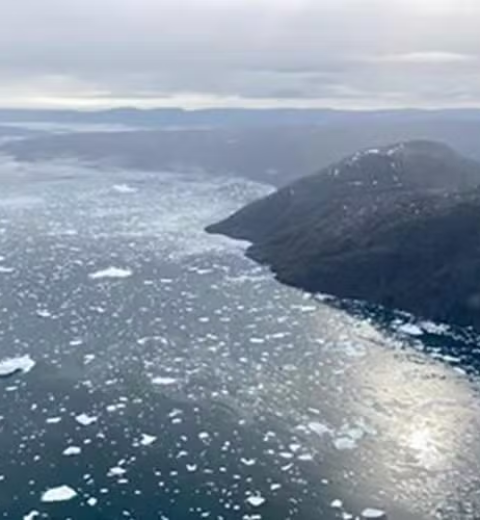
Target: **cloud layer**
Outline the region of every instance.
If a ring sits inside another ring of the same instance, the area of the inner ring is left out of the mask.
[[[3,0],[0,22],[0,105],[57,105],[102,106],[132,104],[151,106],[156,104],[269,106],[273,105],[330,106],[355,108],[389,106],[480,106],[480,40],[477,35],[480,24],[480,2],[474,0],[294,0]]]

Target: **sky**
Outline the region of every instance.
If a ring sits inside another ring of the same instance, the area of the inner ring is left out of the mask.
[[[172,106],[195,108],[222,106],[243,107],[324,107],[352,109],[415,107],[431,108],[480,106],[480,0],[0,0],[0,107],[98,108],[130,105],[139,107]]]

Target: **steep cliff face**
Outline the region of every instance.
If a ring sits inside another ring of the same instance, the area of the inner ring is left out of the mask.
[[[327,292],[341,297],[356,298],[402,309],[431,318],[480,326],[480,188],[480,164],[462,157],[444,145],[419,141],[361,152],[312,176],[300,180],[241,210],[224,221],[210,227],[207,231],[252,241],[247,255],[258,261],[269,265],[280,281],[311,291]]]

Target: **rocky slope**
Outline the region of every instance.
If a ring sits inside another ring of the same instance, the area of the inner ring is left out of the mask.
[[[224,221],[207,228],[208,232],[224,234],[252,242],[247,255],[258,261],[269,265],[280,281],[314,292],[326,292],[340,297],[355,298],[402,309],[433,319],[480,326],[480,187],[480,164],[459,155],[451,149],[438,143],[417,141],[361,152],[312,176],[304,178],[241,210]]]

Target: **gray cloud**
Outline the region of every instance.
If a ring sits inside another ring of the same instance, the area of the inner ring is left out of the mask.
[[[132,103],[143,105],[162,103],[213,104],[287,104],[358,107],[375,106],[456,106],[468,104],[480,105],[480,40],[477,35],[480,22],[480,2],[474,0],[278,0],[2,0],[0,23],[0,104],[83,104],[87,106]]]

